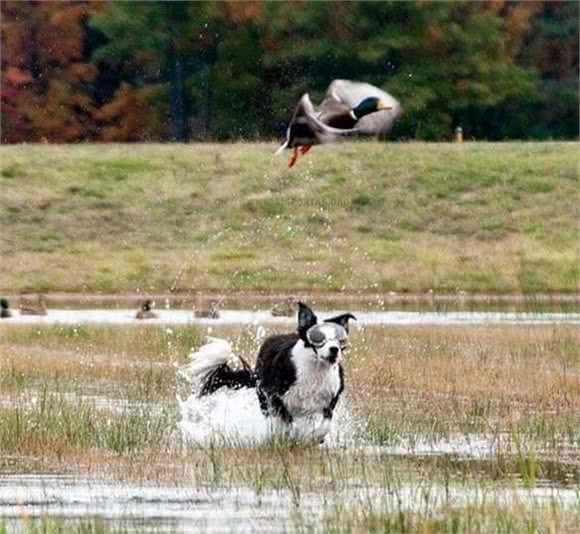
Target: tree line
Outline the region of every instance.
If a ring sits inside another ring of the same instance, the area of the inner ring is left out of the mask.
[[[455,127],[461,125],[468,139],[569,139],[578,137],[578,1],[489,0],[481,2],[390,1],[374,2],[267,2],[259,0],[240,2],[108,2],[84,1],[2,1],[2,142],[153,141],[268,139],[281,135],[301,93],[309,92],[314,101],[322,97],[329,82],[335,78],[362,80],[382,87],[401,101],[404,113],[391,136],[402,139],[449,140]]]

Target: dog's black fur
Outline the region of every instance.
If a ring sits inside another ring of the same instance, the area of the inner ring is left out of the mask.
[[[261,410],[267,416],[274,414],[278,416],[289,425],[292,421],[292,416],[285,406],[282,397],[296,381],[296,368],[291,359],[291,351],[293,347],[300,338],[298,334],[275,335],[266,339],[260,349],[257,360],[255,371],[259,379],[259,386],[257,392]]]

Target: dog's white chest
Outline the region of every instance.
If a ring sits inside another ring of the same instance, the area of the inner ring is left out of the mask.
[[[296,381],[289,389],[283,397],[284,403],[291,415],[298,417],[319,414],[330,404],[340,389],[340,378],[338,365],[331,366],[324,362],[313,361],[310,356],[302,358],[303,354],[299,354],[293,360],[296,366]]]

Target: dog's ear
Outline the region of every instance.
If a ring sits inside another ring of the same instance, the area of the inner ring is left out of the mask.
[[[349,330],[349,320],[357,320],[353,314],[349,313],[344,314],[340,315],[325,320],[324,322],[330,322],[338,324],[344,328],[348,334]]]
[[[299,308],[298,313],[298,331],[301,338],[305,340],[305,335],[307,330],[313,326],[317,324],[318,321],[316,316],[313,312],[308,306],[301,302],[298,303]]]

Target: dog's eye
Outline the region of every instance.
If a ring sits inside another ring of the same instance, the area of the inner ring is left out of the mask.
[[[312,330],[308,332],[307,336],[309,340],[312,344],[316,346],[320,346],[324,344],[326,340],[326,336],[324,333],[317,329],[312,329]]]

